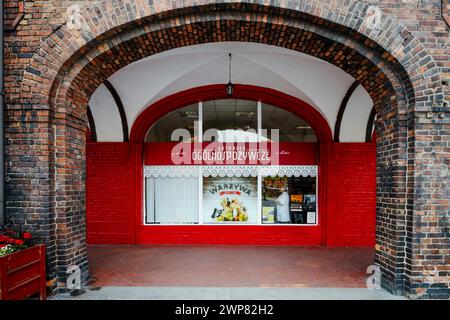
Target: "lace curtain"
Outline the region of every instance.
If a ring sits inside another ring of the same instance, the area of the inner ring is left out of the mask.
[[[317,166],[240,166],[233,165],[229,166],[151,166],[145,166],[145,177],[198,177],[200,170],[205,178],[209,176],[216,177],[257,177],[259,172],[263,176],[268,176],[307,177],[313,177],[317,176]]]

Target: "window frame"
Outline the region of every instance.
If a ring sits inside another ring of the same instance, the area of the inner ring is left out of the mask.
[[[154,222],[148,223],[147,220],[146,181],[147,177],[143,174],[143,225],[146,226],[264,226],[271,227],[275,226],[284,227],[317,227],[319,224],[319,178],[319,165],[315,165],[316,168],[315,183],[316,209],[315,224],[283,223],[262,223],[262,181],[263,177],[260,169],[258,169],[257,182],[257,208],[258,214],[257,223],[235,223],[231,222],[217,223],[205,223],[203,217],[203,166],[199,166],[198,183],[198,223],[162,223]],[[197,102],[198,118],[198,136],[197,141],[202,144],[203,140],[203,99]],[[262,127],[262,102],[259,100],[243,99],[235,98],[241,100],[255,101],[257,104],[257,135],[258,141],[261,141]],[[147,135],[153,126],[148,129]],[[258,166],[261,168],[265,166]],[[273,106],[279,108],[281,107],[275,106]],[[298,165],[300,168],[302,165]]]

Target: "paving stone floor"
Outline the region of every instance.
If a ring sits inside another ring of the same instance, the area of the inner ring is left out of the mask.
[[[169,287],[216,287],[319,288],[327,287],[336,288],[366,288],[366,268],[373,263],[374,248],[343,248],[280,246],[184,246],[114,245],[91,245],[88,249],[90,268],[93,281],[92,285],[102,287],[106,286]]]

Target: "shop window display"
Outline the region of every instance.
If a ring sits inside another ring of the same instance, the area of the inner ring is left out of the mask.
[[[262,192],[263,196],[262,203],[262,222],[266,224],[316,224],[316,179],[312,177],[277,177],[264,177],[263,180]]]
[[[203,206],[204,214],[203,221],[206,223],[254,223],[258,223],[257,206],[258,197],[257,194],[257,177],[203,177]]]
[[[317,225],[317,202],[316,198],[317,166],[280,166],[275,169],[268,166],[149,166],[146,169],[146,224],[235,224],[268,225],[272,224],[285,225]]]
[[[154,146],[152,153],[148,153],[149,157],[168,159],[145,167],[145,224],[205,224],[228,225],[313,225],[318,224],[317,213],[317,166],[313,159],[307,162],[314,165],[296,165],[296,159],[303,159],[297,148],[298,143],[311,145],[317,142],[314,132],[307,122],[286,110],[259,102],[235,99],[216,100],[200,102],[174,111],[163,117],[150,128],[145,141]],[[221,149],[211,151],[183,149],[183,156],[187,154],[188,164],[178,165],[168,158],[174,154],[178,155],[168,143],[171,143],[171,132],[181,128],[190,133],[190,138],[181,142],[200,142],[201,147],[214,140],[228,144],[221,145]],[[263,131],[273,129],[279,130],[279,143],[285,143],[285,149],[270,149],[269,145],[259,144],[267,141],[274,144],[277,140],[268,140]],[[279,162],[268,164],[259,160],[260,155],[278,155],[278,153],[290,156],[289,165],[279,165]],[[253,156],[257,160],[253,163],[235,162],[240,158],[235,155]],[[222,159],[221,165],[205,162],[211,155],[212,159]],[[154,154],[164,149],[167,154]],[[246,145],[247,141],[258,144]],[[214,138],[209,134],[214,130]],[[245,144],[232,144],[241,142]]]
[[[146,179],[146,223],[177,224],[194,224],[198,223],[198,190],[197,186],[198,182],[198,177],[150,177]]]

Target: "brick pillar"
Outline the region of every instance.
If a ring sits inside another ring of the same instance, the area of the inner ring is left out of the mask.
[[[5,114],[5,204],[7,223],[22,226],[33,231],[34,241],[46,244],[47,272],[48,279],[56,285],[57,271],[57,260],[55,229],[56,223],[55,219],[54,186],[54,132],[52,124],[53,114],[50,110],[27,110],[11,107]]]
[[[376,239],[375,262],[381,267],[382,275],[382,287],[397,295],[401,295],[405,292],[406,225],[408,217],[411,213],[407,210],[406,199],[412,195],[406,188],[407,178],[407,169],[406,165],[407,157],[407,128],[404,114],[390,112],[394,108],[386,108],[386,113],[379,116],[377,127],[377,193],[376,216]]]
[[[86,124],[84,120],[65,113],[57,113],[55,121],[55,203],[56,233],[57,253],[58,257],[57,268],[59,278],[60,286],[64,288],[67,275],[67,269],[72,266],[78,266],[81,270],[83,283],[87,280],[89,276],[87,256],[86,237],[86,205],[85,196],[86,154],[85,148],[86,142]]]
[[[19,226],[23,226],[32,231],[35,241],[46,245],[47,276],[53,290],[59,281],[59,286],[65,286],[67,268],[74,265],[80,266],[82,273],[82,280],[87,280],[88,274],[86,243],[85,202],[85,141],[86,129],[84,121],[65,115],[58,114],[55,120],[53,112],[46,110],[25,110],[16,109],[7,111],[5,119],[5,157],[6,164],[5,199],[7,222]]]
[[[407,280],[408,294],[414,298],[427,298],[450,299],[450,213],[449,209],[450,199],[450,183],[449,179],[450,165],[450,113],[448,108],[433,108],[435,112],[415,112],[414,133],[414,138],[411,143],[414,147],[414,171],[412,175],[414,183],[414,212],[410,225],[411,235],[409,239],[409,256],[407,262]]]
[[[434,108],[433,112],[412,111],[402,114],[381,115],[377,127],[377,201],[376,252],[375,261],[382,269],[382,287],[395,294],[404,294],[412,298],[431,298],[448,299],[450,295],[450,213],[449,209],[450,199],[449,167],[450,161],[450,112],[444,108]]]

